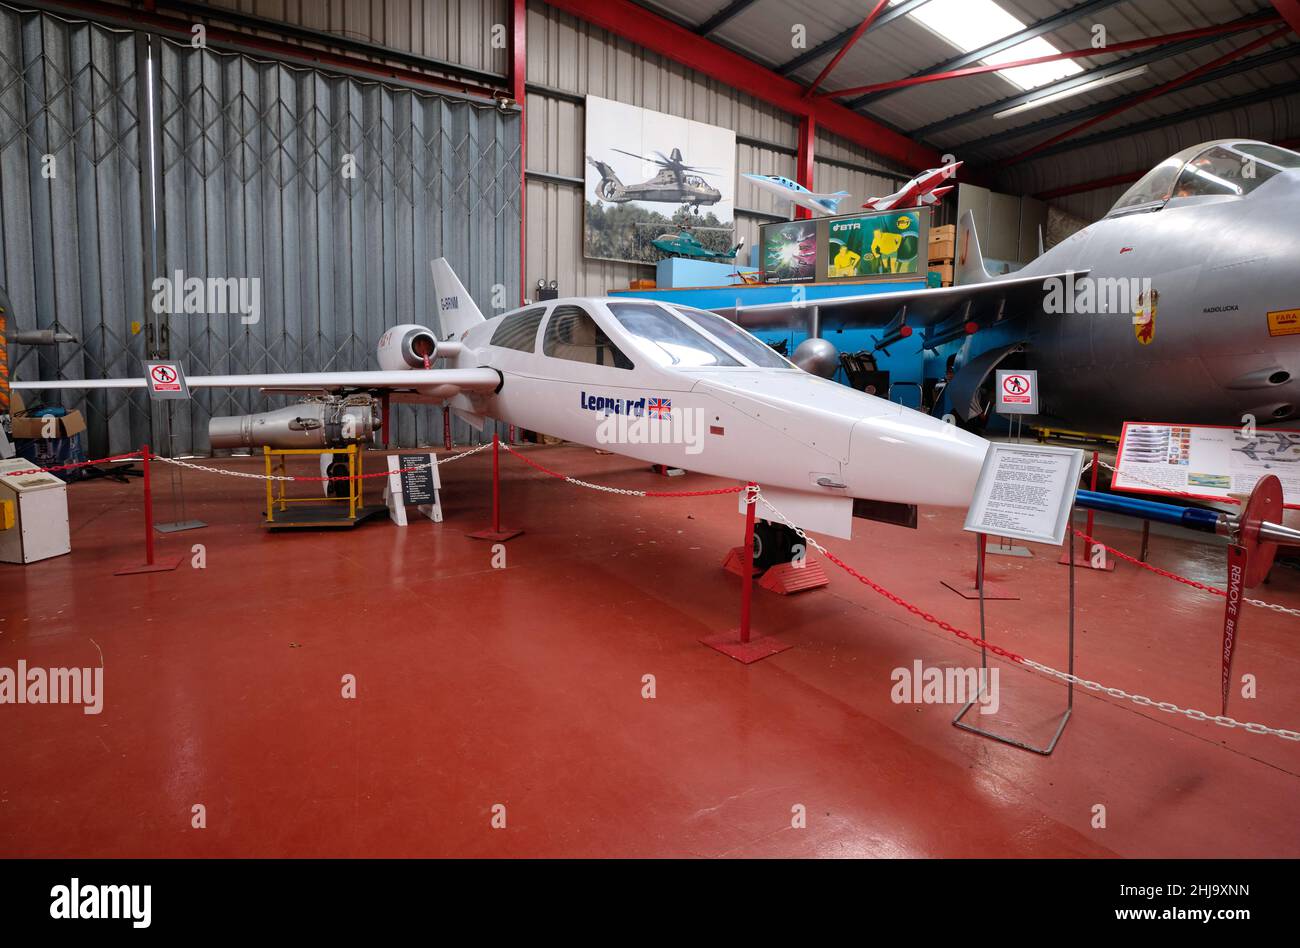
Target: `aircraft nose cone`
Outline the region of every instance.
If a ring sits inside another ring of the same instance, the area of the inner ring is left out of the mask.
[[[988,446],[986,439],[919,412],[905,408],[895,414],[864,418],[852,430],[849,464],[849,487],[854,497],[886,501],[966,508],[970,504]]]

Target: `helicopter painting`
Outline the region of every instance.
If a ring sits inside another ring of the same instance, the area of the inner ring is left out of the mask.
[[[694,235],[687,231],[682,231],[676,234],[666,233],[652,241],[653,246],[671,256],[712,261],[733,261],[745,243],[743,238],[729,249],[721,251],[712,250],[704,246]]]
[[[711,254],[725,253],[733,231],[736,178],[736,142],[734,130],[588,95],[585,108],[586,148],[583,211],[583,252],[585,257],[654,265],[666,253],[703,259],[729,259],[699,256],[678,240],[682,233],[690,233]],[[672,243],[667,250],[655,243],[666,240]]]
[[[636,184],[624,185],[609,164],[588,156],[587,161],[602,175],[595,192],[601,200],[612,203],[622,203],[633,201],[678,204],[688,207],[697,214],[701,205],[714,205],[722,199],[721,191],[708,183],[702,175],[718,173],[716,171],[697,168],[684,162],[680,149],[674,147],[668,156],[656,151],[653,156],[643,156],[615,148],[614,151],[657,165],[660,169],[652,178]]]

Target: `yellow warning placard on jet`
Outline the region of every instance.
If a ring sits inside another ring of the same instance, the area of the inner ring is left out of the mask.
[[[1300,309],[1290,309],[1281,311],[1272,311],[1267,313],[1269,336],[1279,336],[1295,334],[1300,334]]]

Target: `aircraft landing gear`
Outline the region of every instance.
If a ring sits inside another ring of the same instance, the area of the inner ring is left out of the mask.
[[[753,563],[755,567],[764,571],[776,565],[793,561],[797,556],[802,557],[806,555],[805,543],[794,530],[788,526],[763,520],[755,523],[753,551]]]

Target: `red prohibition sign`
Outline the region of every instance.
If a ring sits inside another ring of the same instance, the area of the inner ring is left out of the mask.
[[[1020,375],[1008,375],[1003,380],[1003,388],[1008,394],[1017,395],[1022,395],[1028,392],[1030,386],[1027,377]]]
[[[176,381],[176,374],[174,370],[167,366],[159,365],[151,368],[151,375],[156,382],[165,384]]]

